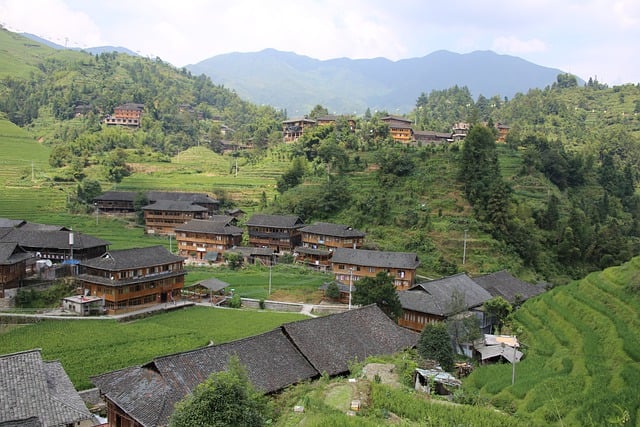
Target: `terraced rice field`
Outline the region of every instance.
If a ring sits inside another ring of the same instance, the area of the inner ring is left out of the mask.
[[[533,300],[528,301],[516,314],[515,319],[519,329],[519,336],[525,345],[526,358],[516,365],[516,383],[511,385],[511,365],[497,365],[479,369],[469,379],[465,385],[488,394],[496,401],[516,400],[516,413],[532,417],[534,425],[580,425],[585,426],[622,425],[637,425],[640,420],[640,403],[637,398],[640,392],[640,259],[635,258],[623,266],[592,274],[580,281],[552,290]]]

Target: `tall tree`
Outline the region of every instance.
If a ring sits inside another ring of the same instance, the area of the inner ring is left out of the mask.
[[[380,272],[374,277],[365,277],[357,281],[355,290],[352,297],[353,303],[360,305],[366,305],[374,303],[393,320],[396,321],[402,313],[401,304],[393,282],[393,278],[384,272]]]
[[[436,360],[444,370],[449,371],[453,370],[454,356],[453,349],[451,343],[451,339],[447,330],[447,326],[442,322],[426,324],[420,336],[417,348],[418,352],[422,358],[430,360]]]

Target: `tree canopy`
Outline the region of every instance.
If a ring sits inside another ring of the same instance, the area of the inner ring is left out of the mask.
[[[352,298],[354,304],[362,305],[375,304],[393,320],[396,322],[402,313],[401,304],[393,282],[393,278],[384,272],[380,272],[374,277],[363,277],[356,282]]]

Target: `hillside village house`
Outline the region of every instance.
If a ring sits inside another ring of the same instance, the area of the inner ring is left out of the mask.
[[[472,278],[476,283],[489,292],[492,297],[500,296],[513,305],[517,306],[523,303],[527,300],[536,296],[544,292],[545,288],[541,285],[534,285],[520,280],[512,275],[507,270],[503,270],[493,273],[487,274]]]
[[[324,115],[316,117],[316,123],[318,126],[329,125],[335,125],[338,120],[343,119],[348,123],[351,132],[355,132],[356,127],[356,123],[354,119],[350,117],[345,116],[333,115]]]
[[[302,236],[302,245],[295,248],[296,261],[318,269],[325,270],[330,268],[330,259],[332,252],[335,248],[358,248],[362,246],[365,237],[365,233],[345,225],[321,222],[318,222],[314,224],[305,226],[300,229]]]
[[[135,210],[135,201],[143,195],[150,205],[162,200],[189,202],[207,208],[209,215],[217,214],[219,208],[220,202],[204,193],[178,192],[152,191],[143,193],[128,191],[108,191],[93,199],[93,203],[99,211],[107,213],[133,213]]]
[[[300,382],[312,380],[324,375],[335,376],[349,373],[349,364],[354,360],[364,360],[370,356],[393,354],[416,346],[420,335],[399,326],[385,315],[376,305],[372,305],[342,313],[324,316],[285,324],[269,332],[217,345],[208,346],[184,352],[158,357],[147,363],[102,374],[91,378],[106,402],[109,427],[119,427],[166,426],[177,402],[190,393],[213,373],[226,369],[229,358],[235,354],[246,369],[249,381],[261,392],[267,394],[275,393]]]
[[[6,289],[10,289],[19,287],[22,281],[27,276],[27,266],[35,263],[36,258],[34,253],[25,251],[16,242],[0,242],[0,298],[4,298]]]
[[[390,131],[390,135],[395,141],[403,143],[408,143],[413,140],[413,136],[412,121],[401,117],[395,116],[387,116],[380,119],[380,120],[388,125]]]
[[[460,313],[459,310],[470,312],[479,317],[482,332],[489,333],[491,326],[490,319],[486,318],[480,309],[483,303],[492,298],[491,294],[464,273],[417,284],[409,289],[398,293],[403,312],[397,324],[420,333],[426,324],[445,321],[449,317]]]
[[[80,262],[78,279],[87,296],[102,297],[105,301],[105,308],[108,313],[112,314],[122,310],[172,301],[179,298],[184,282],[185,271],[183,258],[172,254],[162,246],[109,251],[99,257]]]
[[[144,110],[144,104],[134,103],[127,103],[115,107],[113,114],[108,116],[104,119],[104,123],[108,125],[116,125],[132,127],[138,127],[140,126],[142,114]]]
[[[286,120],[282,122],[283,130],[283,142],[293,142],[303,135],[305,129],[314,127],[316,124],[315,120],[304,117],[300,118]]]
[[[337,281],[346,284],[354,285],[359,280],[364,277],[375,277],[379,272],[383,272],[392,277],[394,286],[399,290],[407,289],[414,284],[417,268],[420,264],[416,253],[393,252],[342,248],[336,248],[333,252],[331,259],[332,272],[333,272]]]
[[[226,252],[238,254],[242,258],[242,262],[248,264],[258,264],[266,266],[277,264],[277,255],[272,248],[264,247],[256,247],[238,246],[228,250]]]
[[[257,247],[271,248],[276,252],[284,251],[289,252],[293,252],[295,248],[301,244],[302,240],[302,234],[300,230],[305,225],[298,216],[290,215],[278,215],[254,214],[245,224],[248,230],[249,240],[249,245]]]
[[[40,348],[10,354],[0,355],[0,377],[2,386],[0,388],[0,425],[8,427],[72,426],[77,427],[86,427],[98,425],[96,421],[88,409],[59,361],[43,361]]]
[[[498,123],[496,124],[496,128],[498,131],[498,136],[497,141],[502,143],[506,142],[506,138],[511,128],[507,125],[502,123]]]
[[[45,260],[50,260],[55,263],[61,263],[70,260],[83,260],[95,257],[105,253],[110,243],[101,239],[88,235],[77,232],[61,230],[37,229],[20,228],[0,229],[0,242],[13,242],[18,244],[22,250],[29,252],[33,252],[38,259]]]
[[[471,127],[472,126],[468,123],[464,122],[457,122],[452,125],[452,139],[455,141],[459,141],[464,139],[468,133]]]
[[[452,133],[447,133],[431,131],[417,131],[417,130],[413,132],[414,141],[431,144],[444,144],[452,141]]]
[[[185,201],[161,200],[143,207],[145,226],[145,234],[175,235],[175,227],[196,219],[206,219],[208,216],[208,211],[205,207]]]
[[[176,226],[175,230],[178,247],[178,255],[186,258],[191,261],[198,262],[214,262],[220,259],[220,256],[227,250],[240,245],[242,241],[243,230],[230,222],[236,218],[230,217],[225,217],[228,219],[210,220],[203,220],[195,219],[181,225]]]

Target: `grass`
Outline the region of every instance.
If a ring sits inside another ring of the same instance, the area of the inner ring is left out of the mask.
[[[640,277],[640,258],[635,258],[624,265],[591,274],[584,279],[555,289],[527,302],[515,313],[515,322],[520,337],[525,344],[526,358],[516,365],[516,383],[512,386],[510,382],[511,366],[507,364],[478,368],[465,383],[465,387],[496,398],[507,396],[513,400],[517,414],[531,416],[534,425],[579,425],[590,426],[613,425],[616,421],[628,416],[630,425],[637,425],[640,420],[640,403],[634,398],[640,391],[639,375],[640,349],[640,296],[634,286]]]
[[[36,324],[7,328],[0,336],[0,355],[37,348],[41,348],[44,360],[60,360],[76,388],[81,390],[93,387],[88,377],[109,371],[146,363],[155,357],[189,350],[205,346],[212,342],[219,344],[268,331],[282,324],[307,318],[297,313],[286,313],[194,307],[127,323],[119,323],[114,320],[44,320]]]

